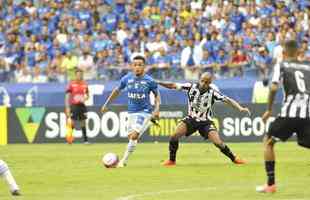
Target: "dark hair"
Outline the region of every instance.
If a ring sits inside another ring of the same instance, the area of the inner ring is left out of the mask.
[[[267,87],[269,83],[269,81],[268,77],[266,77],[262,80],[263,86]]]
[[[83,74],[83,70],[78,68],[76,68],[75,71],[75,73],[82,72]]]
[[[136,56],[132,59],[135,60],[142,60],[144,64],[146,62],[145,58],[143,56],[139,55]]]
[[[296,40],[290,40],[286,42],[285,45],[285,50],[288,56],[293,57],[293,56],[297,55],[298,49],[298,44]]]

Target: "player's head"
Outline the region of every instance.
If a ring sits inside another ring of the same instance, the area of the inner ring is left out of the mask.
[[[75,76],[76,80],[81,81],[79,80],[83,80],[83,71],[82,70],[77,68],[75,71]]]
[[[298,45],[296,40],[290,40],[286,42],[284,48],[284,55],[288,58],[297,58],[298,56]]]
[[[144,56],[138,55],[134,57],[133,60],[132,66],[133,68],[133,73],[137,76],[142,76],[144,74],[145,64],[145,58],[143,57]]]
[[[200,80],[199,81],[199,87],[202,89],[208,89],[213,79],[213,75],[212,74],[208,72],[204,72],[201,76]]]

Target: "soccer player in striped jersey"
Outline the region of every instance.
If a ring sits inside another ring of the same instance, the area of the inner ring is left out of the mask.
[[[213,104],[217,101],[223,102],[235,108],[241,112],[245,112],[250,115],[249,109],[240,105],[239,103],[232,99],[222,94],[210,85],[213,78],[212,74],[205,72],[201,77],[199,83],[186,83],[182,84],[178,83],[169,83],[157,81],[159,82],[157,83],[167,88],[172,89],[183,90],[187,92],[188,98],[188,115],[178,124],[174,134],[170,137],[169,146],[170,158],[162,164],[166,166],[174,166],[176,163],[176,156],[179,144],[179,139],[183,136],[189,136],[198,130],[200,134],[203,138],[208,139],[213,142],[215,146],[219,148],[221,152],[229,158],[236,164],[244,164],[245,162],[241,159],[237,157],[221,139],[216,128],[212,119],[212,108]]]
[[[267,182],[264,186],[259,186],[255,189],[259,192],[271,193],[276,192],[275,175],[275,157],[274,144],[279,140],[285,141],[295,133],[297,134],[297,141],[300,146],[310,148],[310,101],[309,97],[310,93],[310,62],[301,62],[297,60],[298,52],[298,45],[296,41],[290,40],[285,43],[284,52],[284,60],[281,62],[275,65],[269,95],[268,106],[266,111],[262,117],[265,123],[272,113],[272,107],[276,93],[278,89],[280,82],[282,82],[284,93],[284,98],[281,110],[278,116],[270,126],[268,131],[264,138],[264,152],[265,168],[267,175]]]
[[[21,195],[19,187],[16,182],[6,162],[2,160],[0,160],[0,176],[3,177],[3,178],[8,185],[11,193],[14,196],[19,196]]]

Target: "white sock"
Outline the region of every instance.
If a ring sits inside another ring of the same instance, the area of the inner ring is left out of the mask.
[[[133,153],[135,149],[137,144],[137,140],[129,140],[127,147],[127,148],[121,161],[125,164],[129,161],[128,160],[129,156]]]
[[[7,170],[7,171],[2,174],[4,175],[2,175],[5,180],[7,183],[9,187],[11,192],[18,190],[19,190],[19,188],[15,180],[10,171],[11,170]]]

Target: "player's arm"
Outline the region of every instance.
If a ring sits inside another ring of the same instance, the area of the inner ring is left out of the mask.
[[[86,102],[89,98],[89,90],[87,85],[85,96],[85,100]]]
[[[272,115],[272,109],[273,105],[277,90],[278,90],[278,85],[280,81],[281,77],[281,75],[280,64],[278,63],[274,66],[274,70],[272,79],[272,83],[270,87],[268,98],[267,110],[265,112],[262,117],[262,119],[265,123],[266,122],[268,118]]]
[[[154,109],[152,115],[153,120],[158,119],[159,117],[159,113],[161,100],[157,82],[153,80],[153,81],[150,82],[150,92],[152,92],[153,93],[155,98],[154,101]]]
[[[272,110],[272,108],[276,93],[278,89],[278,84],[276,83],[272,83],[270,87],[270,90],[268,98],[268,105],[267,110],[273,111]]]
[[[251,114],[250,110],[246,107],[241,106],[238,102],[233,99],[232,99],[228,97],[227,96],[224,100],[225,103],[238,110],[241,112],[247,112],[249,116],[250,114],[251,116]]]
[[[156,81],[157,83],[158,84],[169,89],[184,90],[189,90],[191,86],[191,83],[178,83],[168,82],[160,81]]]
[[[65,113],[68,118],[70,115],[70,104],[69,103],[70,93],[66,92],[65,97]]]
[[[274,101],[278,88],[278,84],[274,82],[274,83],[271,84],[269,93],[268,98],[267,110],[265,112],[262,117],[263,121],[266,122],[267,120],[272,114],[273,105]]]
[[[114,88],[110,95],[104,104],[101,109],[101,112],[103,112],[107,111],[107,107],[113,100],[119,96],[121,90],[122,90],[126,87],[127,83],[127,79],[126,76],[124,77],[120,80],[120,83],[118,87]]]
[[[177,84],[176,83],[168,82],[160,81],[156,81],[157,83],[158,84],[169,89],[177,89]]]
[[[117,88],[113,89],[113,90],[108,98],[104,104],[101,109],[101,112],[105,112],[107,110],[107,106],[116,98],[119,96],[120,92],[119,88]]]
[[[70,116],[70,111],[71,113],[70,108],[70,100],[71,90],[72,92],[71,87],[71,83],[70,83],[66,90],[65,95],[65,113],[68,119]]]
[[[155,102],[154,108],[153,115],[152,117],[156,119],[160,118],[159,117],[159,113],[160,109],[161,99],[159,91],[155,92],[157,93],[153,92],[155,96],[155,100],[154,104]]]
[[[251,113],[247,107],[245,107],[241,106],[238,102],[233,99],[226,96],[220,93],[219,91],[215,90],[214,89],[213,95],[213,99],[214,97],[215,101],[219,101],[223,102],[240,111],[241,112],[247,112],[250,116],[251,114]]]

